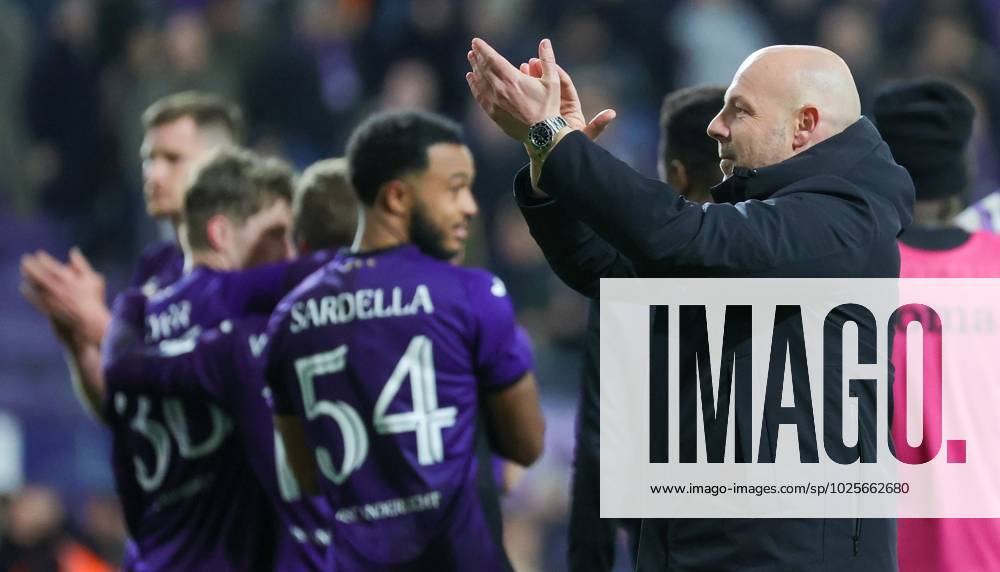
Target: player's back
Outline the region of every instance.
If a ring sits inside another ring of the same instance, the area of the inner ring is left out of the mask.
[[[966,241],[951,248],[938,248],[922,247],[904,242],[899,243],[901,261],[900,278],[1000,278],[1000,236],[984,231],[978,231],[970,235]],[[931,234],[930,230],[924,233]]]
[[[389,569],[484,570],[505,569],[507,565],[495,529],[491,528],[474,484],[480,469],[474,452],[480,390],[500,389],[520,379],[530,368],[530,352],[517,341],[510,304],[502,283],[487,272],[458,268],[424,255],[411,244],[359,255],[343,254],[303,283],[281,303],[271,322],[268,373],[279,415],[295,413],[307,419],[307,431],[316,450],[322,484],[335,514],[333,534],[340,569]]]
[[[114,435],[113,466],[126,518],[134,543],[127,558],[126,570],[270,570],[272,563],[273,538],[271,509],[257,481],[252,476],[242,444],[234,435],[232,419],[217,406],[205,401],[178,396],[166,397],[117,387],[109,380],[105,410]],[[150,299],[146,313],[146,340],[169,351],[171,344],[180,344],[232,315],[239,315],[264,302],[256,292],[246,289],[234,274],[199,267]],[[266,269],[257,272],[259,288],[269,280],[277,283],[283,276]]]
[[[1000,535],[1000,519],[939,519],[909,518],[898,521],[900,570],[908,572],[940,570],[992,570],[1000,568],[1000,552],[995,541]],[[918,229],[909,231],[909,243],[900,241],[901,278],[1000,278],[1000,237],[984,231],[975,232],[961,242],[962,233],[956,229]],[[938,430],[927,430],[919,448],[927,450],[941,443],[942,406],[939,393],[931,392],[922,397],[925,422]],[[896,376],[893,388],[896,412],[905,412],[907,403],[905,342],[899,331],[893,348]],[[980,365],[972,363],[951,364],[959,369],[957,374],[944,376],[953,379],[962,379],[965,384],[981,383],[985,376],[965,373],[990,371],[993,357],[984,353],[981,357],[987,362]],[[935,375],[929,372],[942,371],[941,352],[924,351],[925,375]],[[933,328],[923,328],[924,347],[941,347],[942,333]],[[893,438],[897,443],[906,438],[901,414],[893,417]],[[994,475],[982,475],[984,486],[988,487]],[[941,383],[940,378],[931,378],[923,383]],[[962,419],[953,419],[953,428],[961,425]],[[947,482],[947,477],[940,475],[938,483]]]
[[[148,247],[143,251],[132,276],[130,286],[141,289],[146,293],[150,295],[162,288],[169,286],[182,277],[184,264],[184,254],[175,241],[164,241]]]

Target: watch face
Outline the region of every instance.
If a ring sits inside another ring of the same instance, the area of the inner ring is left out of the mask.
[[[553,136],[553,132],[551,127],[544,123],[540,123],[533,126],[529,132],[529,138],[532,145],[539,149],[543,149],[550,144]]]

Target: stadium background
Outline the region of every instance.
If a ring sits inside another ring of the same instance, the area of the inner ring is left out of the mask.
[[[347,135],[360,118],[374,110],[404,105],[437,110],[463,122],[477,161],[476,194],[482,208],[466,264],[490,267],[507,282],[522,322],[534,337],[548,430],[546,454],[505,501],[507,545],[518,570],[564,570],[570,467],[585,301],[554,278],[510,199],[510,179],[525,158],[522,150],[502,135],[472,103],[464,78],[468,40],[478,34],[518,62],[531,56],[540,36],[552,37],[559,62],[573,74],[588,114],[613,106],[620,116],[602,143],[649,177],[656,176],[658,102],[672,88],[705,83],[727,84],[742,59],[756,48],[775,43],[815,43],[838,51],[850,64],[866,104],[882,81],[932,73],[962,82],[980,109],[973,146],[973,200],[997,188],[1000,177],[1000,0],[688,0],[679,2],[535,0],[0,0],[0,368],[0,568],[6,543],[57,525],[85,539],[112,560],[119,554],[124,529],[114,496],[107,433],[85,416],[72,394],[61,352],[44,320],[18,295],[18,259],[23,252],[41,247],[62,257],[76,243],[107,276],[112,295],[125,281],[140,249],[164,233],[143,212],[138,153],[141,111],[157,97],[183,89],[205,89],[233,97],[244,106],[252,148],[286,157],[299,167],[342,152]]]

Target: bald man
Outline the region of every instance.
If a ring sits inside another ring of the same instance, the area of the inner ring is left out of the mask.
[[[516,68],[481,39],[474,39],[468,57],[472,70],[466,77],[479,106],[510,136],[525,145],[531,164],[515,176],[515,196],[522,210],[532,210],[528,225],[536,235],[542,225],[563,229],[562,256],[597,277],[899,277],[899,257],[895,237],[911,222],[915,188],[906,171],[896,164],[874,126],[861,114],[852,74],[841,58],[828,50],[807,46],[774,46],[754,53],[741,65],[726,93],[724,106],[706,129],[717,142],[724,180],[710,191],[716,204],[698,205],[684,199],[672,185],[643,177],[592,142],[616,114],[606,109],[588,123],[568,74],[557,65],[550,41],[541,41],[538,57]],[[668,519],[644,522],[643,538],[656,537],[667,550],[662,570],[897,570],[894,520],[799,519],[749,520]],[[875,391],[859,393],[858,445],[850,450],[855,460],[876,451]],[[823,430],[839,431],[842,418],[827,414]],[[795,328],[786,322],[777,325],[775,335],[796,336]],[[736,345],[736,359],[750,359],[749,341]],[[747,442],[739,441],[736,455],[758,458]],[[760,449],[774,453],[776,430]],[[875,339],[875,332],[860,328],[858,339]],[[839,320],[854,320],[850,310],[837,311]]]

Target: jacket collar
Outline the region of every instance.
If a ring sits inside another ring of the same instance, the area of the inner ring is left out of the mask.
[[[716,203],[736,203],[751,199],[763,200],[785,187],[805,178],[822,175],[835,175],[844,176],[857,163],[872,152],[883,141],[877,130],[867,117],[862,117],[842,132],[813,147],[778,164],[756,169],[736,167],[732,176],[710,189]]]

